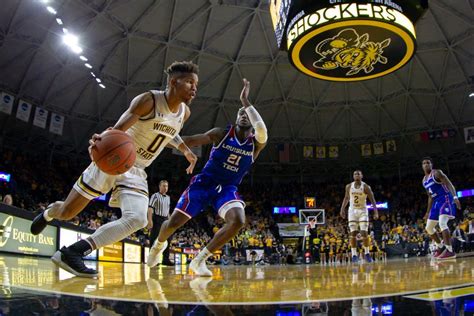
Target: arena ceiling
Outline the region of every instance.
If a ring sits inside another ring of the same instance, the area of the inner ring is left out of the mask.
[[[286,53],[278,51],[268,11],[268,1],[246,0],[48,0],[58,11],[57,16],[48,12],[39,0],[3,0],[0,15],[0,89],[67,117],[63,136],[57,136],[0,113],[2,134],[5,139],[13,139],[21,144],[46,145],[53,143],[69,153],[84,152],[90,135],[112,125],[135,95],[149,89],[165,88],[164,68],[174,60],[193,60],[200,65],[200,82],[198,96],[192,106],[192,115],[183,134],[202,132],[215,126],[224,126],[235,119],[243,76],[251,81],[251,101],[256,104],[267,124],[271,143],[292,142],[296,151],[304,144],[344,144],[347,151],[360,152],[359,143],[397,139],[399,152],[403,155],[411,153],[422,155],[425,147],[435,152],[472,155],[473,149],[465,146],[462,127],[474,125],[474,101],[468,96],[472,89],[474,50],[474,24],[473,5],[470,0],[429,0],[430,8],[417,24],[418,50],[411,62],[397,72],[381,78],[357,83],[339,83],[317,80],[299,73],[290,65]],[[107,89],[100,88],[82,61],[61,42],[62,30],[55,21],[59,15],[68,29],[80,37],[80,42],[95,74],[102,79]],[[445,128],[456,128],[457,136],[447,141],[434,141],[429,146],[415,141],[420,132]]]

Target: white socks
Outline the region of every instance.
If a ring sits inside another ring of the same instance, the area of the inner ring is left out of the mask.
[[[446,245],[447,250],[451,252],[453,252],[452,245]]]
[[[363,249],[364,247],[365,254],[369,254],[370,252],[370,247],[365,247],[364,245]]]
[[[358,254],[357,253],[357,249],[355,248],[351,248],[352,257],[353,256],[357,256]]]
[[[196,257],[195,260],[204,260],[204,261],[208,259],[206,258],[209,258],[212,254],[207,248],[206,246]]]
[[[49,207],[48,209],[47,209],[43,212],[43,216],[45,220],[49,222],[53,220],[53,218],[48,215],[48,213],[50,209]]]

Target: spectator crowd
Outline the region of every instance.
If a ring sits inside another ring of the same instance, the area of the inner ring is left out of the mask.
[[[240,192],[246,203],[247,224],[237,236],[222,248],[222,261],[238,263],[248,257],[247,250],[255,257],[257,250],[263,250],[263,257],[254,261],[263,263],[294,262],[297,257],[303,257],[306,251],[312,252],[314,260],[324,263],[340,263],[348,260],[350,251],[347,222],[338,215],[344,194],[344,186],[349,180],[343,181],[330,180],[323,183],[286,183],[272,186],[264,183],[241,186]],[[389,211],[380,210],[380,219],[370,224],[370,240],[373,257],[381,260],[385,257],[387,245],[399,245],[403,248],[410,244],[416,255],[426,255],[429,251],[429,239],[424,229],[424,219],[427,197],[421,185],[421,174],[399,178],[368,179],[377,201],[387,201],[389,206]],[[0,201],[33,212],[46,208],[49,203],[65,199],[75,180],[85,166],[65,159],[51,163],[45,163],[43,157],[6,150],[1,154],[0,171],[11,174],[10,182],[0,181]],[[298,223],[298,215],[272,215],[273,206],[295,206],[303,209],[304,196],[317,196],[317,207],[324,209],[326,216],[326,224],[319,226],[311,234],[304,245],[302,239],[284,239],[279,236],[277,223]],[[225,223],[212,210],[208,210],[194,220],[188,222],[185,226],[172,236],[171,247],[201,249]],[[474,241],[474,197],[468,197],[461,200],[463,206],[452,226],[453,244],[457,252],[472,250],[470,241]],[[93,201],[83,212],[71,220],[73,224],[94,230],[103,225],[120,217],[120,210],[108,207],[106,201]],[[457,189],[470,188],[474,185],[474,172],[460,169],[457,173],[453,171],[450,177]],[[182,191],[187,185],[187,181],[182,179],[169,179],[172,205],[176,203]],[[146,227],[129,237],[145,245],[149,245],[148,232]],[[156,186],[150,183],[152,189]]]

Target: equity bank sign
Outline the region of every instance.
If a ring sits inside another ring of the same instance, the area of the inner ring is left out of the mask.
[[[416,37],[413,23],[403,13],[395,9],[397,4],[391,3],[392,7],[375,3],[384,1],[374,1],[370,3],[344,3],[326,7],[309,13],[301,12],[289,23],[286,36],[286,49],[288,50],[291,63],[300,71],[310,76],[321,79],[335,81],[355,81],[371,79],[386,75],[398,69],[407,63],[415,53]]]
[[[0,214],[0,251],[5,251],[26,254],[31,254],[47,256],[53,255],[56,250],[57,229],[56,227],[48,226],[40,235],[34,235],[30,233],[30,229],[31,221],[18,217],[1,213]]]

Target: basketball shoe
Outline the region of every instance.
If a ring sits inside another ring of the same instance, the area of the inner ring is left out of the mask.
[[[147,260],[147,264],[150,268],[156,266],[159,262],[159,257],[164,251],[168,245],[168,241],[163,242],[159,242],[157,238],[152,246]]]

